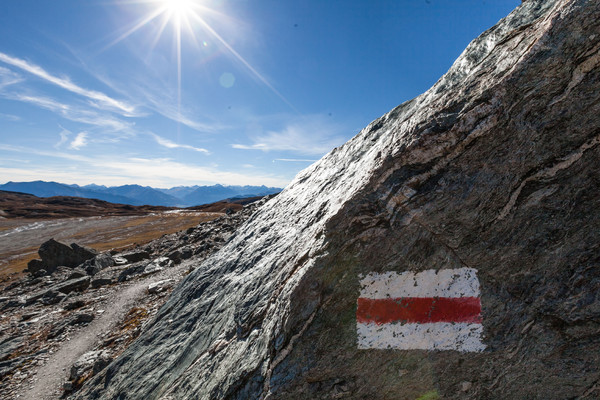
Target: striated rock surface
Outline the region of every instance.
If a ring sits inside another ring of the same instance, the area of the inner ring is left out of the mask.
[[[449,71],[429,91],[391,111],[300,174],[282,193],[259,209],[220,251],[207,259],[182,282],[136,342],[81,390],[80,399],[280,399],[337,398],[361,399],[468,398],[600,398],[600,174],[600,2],[579,0],[530,0],[471,43]],[[361,277],[372,272],[439,271],[448,269],[476,272],[480,284],[482,347],[475,352],[439,350],[358,349],[357,308]]]

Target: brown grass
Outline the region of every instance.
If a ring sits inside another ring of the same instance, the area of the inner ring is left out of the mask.
[[[119,251],[133,246],[145,244],[166,234],[174,233],[214,219],[224,214],[220,213],[199,213],[164,214],[163,213],[132,217],[123,223],[117,223],[113,226],[102,231],[91,229],[82,231],[62,241],[73,242],[89,246],[99,251],[115,250]],[[0,278],[10,276],[11,280],[19,276],[26,267],[28,262],[36,257],[39,246],[20,249],[12,254],[0,254],[0,258],[9,262],[0,266]],[[34,222],[30,218],[26,223]]]

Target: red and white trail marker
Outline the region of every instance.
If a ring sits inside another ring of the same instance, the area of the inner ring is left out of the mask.
[[[360,280],[361,288],[357,311],[357,332],[359,349],[394,349],[455,350],[463,352],[480,352],[486,348],[481,339],[483,328],[482,324],[479,282],[474,268],[460,268],[459,269],[429,270],[416,273],[412,272],[402,272],[369,273]]]

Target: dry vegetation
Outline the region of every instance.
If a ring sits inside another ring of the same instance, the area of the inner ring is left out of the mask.
[[[224,214],[212,212],[196,212],[164,213],[160,212],[141,216],[93,217],[67,220],[68,229],[64,229],[58,237],[51,231],[45,232],[42,227],[35,236],[24,240],[20,239],[11,249],[0,249],[0,279],[5,280],[8,276],[13,277],[21,273],[31,259],[37,258],[37,250],[42,242],[52,237],[69,243],[74,242],[89,246],[99,251],[120,250],[140,244],[147,243],[164,235],[187,229],[200,223],[212,220]],[[26,219],[2,219],[0,223],[0,231],[17,228],[16,227],[37,222],[47,222],[47,219],[40,220]]]

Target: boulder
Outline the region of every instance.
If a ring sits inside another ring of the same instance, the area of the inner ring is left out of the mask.
[[[73,243],[70,245],[51,239],[42,244],[37,252],[42,260],[31,260],[28,264],[28,271],[33,274],[42,269],[50,273],[54,272],[58,266],[64,266],[72,268],[76,267],[87,260],[96,256],[97,252],[93,249]]]
[[[45,264],[42,260],[38,259],[33,259],[28,262],[27,267],[27,272],[28,272],[35,276],[43,276],[47,273]]]
[[[134,251],[123,253],[119,255],[120,258],[124,258],[127,262],[131,263],[135,263],[150,258],[150,254],[146,251],[144,250],[140,250],[138,251]]]
[[[77,394],[78,399],[326,399],[337,398],[360,399],[530,399],[599,398],[600,272],[600,176],[600,7],[595,0],[530,0],[471,43],[450,69],[431,89],[373,122],[352,139],[300,173],[278,196],[265,203],[229,240],[223,248],[200,263],[174,291],[136,341]]]

